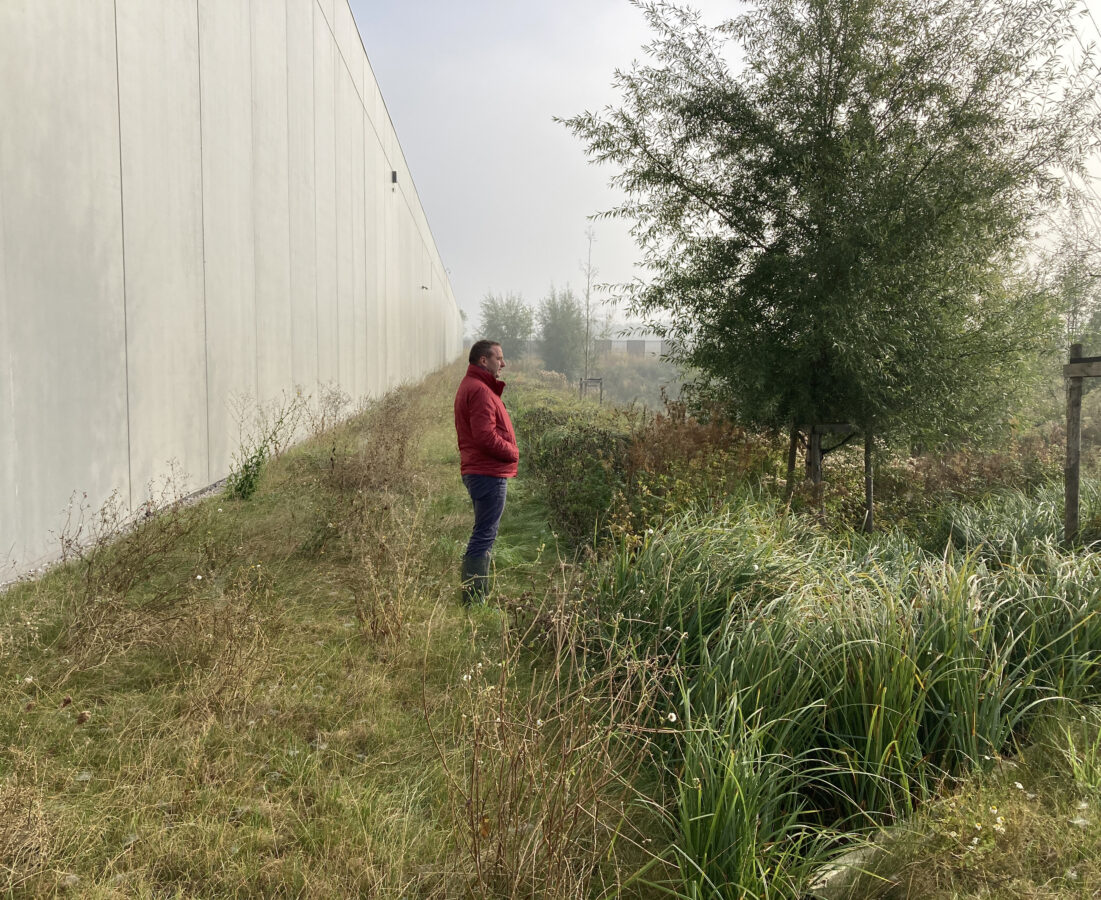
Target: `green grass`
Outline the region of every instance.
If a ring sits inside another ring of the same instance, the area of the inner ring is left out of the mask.
[[[1019,898],[1082,898],[1096,896],[1101,887],[1101,806],[1095,789],[1075,776],[1070,760],[1072,743],[1096,740],[1096,720],[1093,711],[1069,708],[1057,710],[1040,722],[1021,751],[984,774],[945,787],[913,819],[884,839],[866,865],[868,873],[854,882],[851,897],[1015,900]],[[1067,739],[1067,728],[1077,733],[1073,741]]]
[[[721,510],[683,513],[646,534],[637,546],[626,542],[606,561],[598,595],[602,639],[644,660],[673,659],[680,674],[676,702],[681,731],[669,752],[676,806],[669,814],[670,858],[679,862],[679,877],[666,887],[679,896],[799,897],[813,872],[845,845],[866,840],[884,827],[904,827],[948,786],[988,771],[1048,721],[1046,709],[1065,698],[1089,704],[1101,701],[1101,563],[1090,553],[1064,553],[1051,541],[1009,542],[991,559],[980,546],[933,557],[902,535],[831,534],[761,495],[746,495]],[[1075,744],[1073,771],[1078,782],[1097,776],[1097,731]]]
[[[891,532],[867,538],[790,513],[774,500],[773,464],[748,466],[772,444],[745,435],[739,488],[726,504],[679,509],[676,493],[698,476],[726,486],[731,478],[701,467],[678,469],[660,520],[618,529],[617,540],[596,551],[549,525],[545,471],[513,480],[495,554],[496,602],[465,612],[458,602],[457,567],[472,519],[451,427],[451,398],[463,368],[459,364],[381,399],[361,415],[267,461],[249,499],[215,496],[193,507],[173,507],[116,540],[117,510],[98,517],[103,540],[80,558],[3,594],[0,621],[0,895],[118,897],[600,897],[604,896],[797,897],[827,864],[856,846],[871,846],[852,897],[1091,897],[1101,890],[1101,742],[1098,717],[1101,563],[1089,552],[1065,553],[1052,538],[1056,498],[1043,488],[923,509],[920,540]],[[554,379],[519,371],[505,400],[528,413],[545,404],[587,415]],[[676,446],[698,448],[689,423],[666,430]]]
[[[67,886],[86,896],[238,896],[447,895],[464,868],[455,851],[454,817],[440,753],[428,734],[425,713],[446,724],[452,715],[451,691],[463,666],[499,641],[500,617],[468,618],[459,608],[453,571],[469,524],[448,415],[456,373],[446,370],[410,394],[409,467],[364,494],[334,489],[333,459],[352,461],[374,415],[294,449],[266,466],[254,497],[241,501],[223,495],[171,513],[91,555],[7,592],[0,615],[0,759],[0,890],[11,896],[44,896]],[[401,592],[403,608],[371,612],[371,602]],[[463,748],[449,739],[442,752],[459,755]],[[414,440],[424,422],[424,443]]]

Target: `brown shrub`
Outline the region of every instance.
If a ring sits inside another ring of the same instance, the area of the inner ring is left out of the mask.
[[[74,495],[70,501],[66,522],[59,535],[63,562],[75,560],[79,573],[81,599],[85,602],[126,596],[136,585],[150,582],[153,575],[165,568],[165,562],[187,544],[191,536],[203,523],[203,511],[189,505],[182,488],[183,476],[174,469],[157,488],[151,482],[146,489],[147,498],[133,514],[129,512],[128,505],[116,490],[99,509],[91,509],[86,494]],[[169,600],[176,586],[170,584],[156,600]]]
[[[342,537],[348,549],[351,563],[344,572],[345,582],[353,594],[357,619],[363,632],[376,641],[391,641],[404,634],[412,605],[428,574],[428,563],[426,507],[423,502],[414,504],[370,494],[364,494],[358,497],[342,527]]]
[[[665,413],[652,418],[633,435],[628,449],[625,485],[616,498],[611,525],[613,534],[637,531],[659,520],[670,510],[693,504],[717,505],[745,484],[776,477],[780,460],[780,448],[774,436],[746,430],[715,414],[700,418],[690,415],[682,402],[668,402]]]

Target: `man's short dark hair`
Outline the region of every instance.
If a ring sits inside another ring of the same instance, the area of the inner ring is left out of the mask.
[[[492,356],[491,351],[493,347],[501,346],[499,342],[488,340],[479,340],[474,343],[470,351],[469,358],[469,363],[476,366],[482,358]]]

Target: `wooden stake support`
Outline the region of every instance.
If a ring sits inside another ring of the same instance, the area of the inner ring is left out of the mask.
[[[849,423],[819,423],[811,426],[793,426],[790,433],[787,469],[786,500],[790,503],[794,488],[794,476],[799,433],[803,430],[807,435],[806,458],[806,477],[812,484],[812,504],[820,516],[824,516],[824,501],[823,458],[825,453],[844,445],[850,437],[864,431],[864,467],[865,513],[861,529],[868,534],[874,531],[874,433]],[[831,448],[823,448],[823,435],[844,435],[848,436]]]
[[[1081,406],[1084,377],[1101,377],[1101,360],[1093,359],[1087,360],[1082,358],[1082,344],[1075,344],[1071,347],[1069,364],[1063,368],[1067,382],[1067,419],[1066,438],[1064,543],[1070,547],[1077,541],[1079,534],[1080,459],[1081,441]]]

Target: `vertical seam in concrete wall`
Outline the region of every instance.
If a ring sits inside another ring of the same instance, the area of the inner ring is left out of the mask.
[[[201,53],[202,39],[199,0],[195,1],[196,20],[198,104],[199,108],[200,190],[200,223],[203,269],[203,342],[206,424],[206,468],[205,481],[208,485],[212,482],[211,473],[212,447],[210,380],[210,357],[207,298],[207,267],[205,237],[205,186],[202,102],[202,57]]]
[[[130,384],[126,260],[125,191],[123,172],[123,147],[121,125],[121,88],[118,31],[117,0],[113,4],[115,56],[116,66],[116,105],[119,147],[119,185],[122,286],[124,340],[123,344],[124,356],[124,383],[126,399],[127,459],[127,488],[128,510],[133,511],[133,487],[130,402]]]
[[[248,1],[249,38],[250,125],[250,177],[252,182],[251,215],[253,242],[252,264],[253,278],[254,381],[256,395],[255,402],[258,411],[261,404],[260,358],[261,354],[261,342],[259,322],[261,305],[258,301],[257,292],[256,263],[257,247],[256,211],[257,205],[255,119],[256,115],[255,92],[255,71],[253,35],[253,15],[252,0]]]
[[[317,159],[317,109],[316,44],[313,28],[313,24],[319,14],[324,21],[324,16],[316,0],[311,5],[314,17],[311,21],[310,45],[311,51],[311,81],[313,93],[313,101],[311,105],[311,120],[314,170],[312,200],[314,206],[313,237],[314,241],[315,313],[315,342],[316,346],[315,387],[320,396],[321,372],[322,368],[320,298],[320,293],[318,288],[320,255],[318,246],[317,177],[318,170]]]
[[[363,185],[363,231],[364,277],[363,281],[364,293],[362,300],[363,304],[365,355],[365,382],[368,396],[374,396],[377,392],[377,385],[374,380],[375,361],[372,357],[373,348],[369,339],[372,308],[369,299],[373,293],[370,287],[371,276],[370,267],[369,237],[370,232],[368,210],[368,196],[371,189],[368,183],[369,172],[367,162],[369,151],[367,142],[366,111],[365,107],[360,111],[361,144],[363,151],[362,157],[358,162],[360,168]]]
[[[0,214],[0,329],[6,328],[9,305],[7,298],[10,296],[7,281],[7,269],[5,257],[6,244],[4,218]],[[0,376],[7,375],[7,393],[0,391],[0,408],[4,409],[6,421],[11,421],[14,416],[16,383],[14,357],[9,357],[9,367],[6,373],[0,370]],[[18,565],[15,553],[21,536],[13,536],[12,542],[6,549],[0,544],[0,591],[14,573],[8,568],[9,564]],[[8,483],[17,500],[19,496],[19,484],[12,471],[12,481]],[[16,442],[11,463],[14,469],[15,460],[19,456]],[[3,184],[0,180],[0,210],[3,210]],[[0,378],[0,386],[4,383]],[[14,313],[13,303],[11,308]]]
[[[290,362],[287,369],[291,374],[291,390],[298,387],[293,383],[294,361],[298,358],[296,354],[297,340],[297,330],[295,326],[294,309],[297,300],[293,295],[293,226],[291,221],[293,212],[292,195],[292,187],[293,177],[291,155],[291,114],[290,91],[291,80],[290,61],[290,4],[293,0],[288,0],[284,4],[284,61],[286,76],[286,94],[284,99],[287,109],[286,121],[287,159],[287,262],[288,266],[287,277],[287,293],[291,309],[290,326]]]
[[[340,165],[339,140],[339,69],[343,59],[333,26],[326,20],[333,47],[332,95],[331,99],[333,110],[333,182],[334,186],[333,203],[333,230],[334,278],[335,294],[334,301],[336,332],[335,350],[336,354],[335,372],[338,385],[342,375],[340,328],[341,306],[340,283],[341,276],[340,253],[341,238],[340,234],[339,197],[341,188],[339,175]]]

